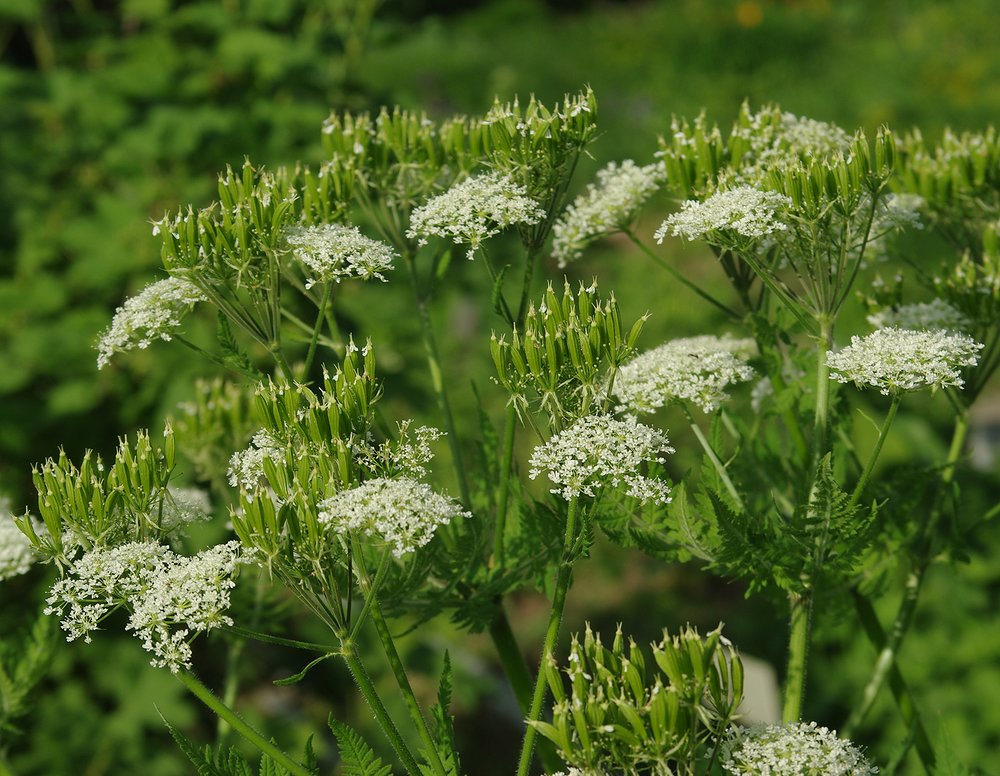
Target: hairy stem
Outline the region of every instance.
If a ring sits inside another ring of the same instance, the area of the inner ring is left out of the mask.
[[[793,594],[789,596],[790,610],[790,633],[782,721],[787,722],[796,722],[800,719],[805,686],[807,663],[810,639],[812,608],[812,593],[805,594]]]
[[[374,592],[370,596],[369,614],[374,624],[394,676],[410,716],[416,727],[419,735],[424,744],[431,767],[437,776],[447,776],[437,748],[415,696],[391,634]]]
[[[521,750],[517,776],[527,776],[532,757],[536,731],[531,722],[539,721],[548,688],[543,667],[554,652],[563,613],[572,570],[572,548],[575,540],[578,500],[575,496],[569,501],[562,561],[558,569],[550,614],[527,720],[527,726]]]
[[[184,670],[174,674],[186,688],[221,718],[226,720],[234,730],[294,776],[312,776],[311,771],[293,760],[269,740],[247,723],[232,709],[224,703],[192,674]]]

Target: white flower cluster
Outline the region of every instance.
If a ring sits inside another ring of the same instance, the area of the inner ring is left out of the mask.
[[[733,729],[722,749],[722,763],[725,770],[735,776],[873,776],[879,772],[851,741],[837,738],[836,733],[812,723],[795,723],[760,725],[742,729]]]
[[[284,455],[284,446],[266,431],[262,430],[255,434],[250,444],[245,450],[234,453],[231,457],[228,471],[229,485],[248,491],[252,491],[260,484],[264,477],[263,463],[265,458],[275,460]]]
[[[458,518],[471,516],[453,500],[437,493],[427,485],[409,477],[392,478],[378,478],[367,481],[354,488],[340,492],[319,504],[319,522],[337,531],[359,530],[369,537],[392,545],[392,554],[398,558],[428,543],[437,527]]]
[[[418,238],[421,245],[426,244],[428,236],[436,236],[452,239],[455,243],[469,245],[468,258],[472,259],[475,251],[483,241],[510,226],[518,224],[530,225],[538,223],[544,216],[544,212],[527,194],[526,190],[507,176],[494,172],[468,178],[442,194],[435,197],[413,211],[407,238]]]
[[[356,227],[338,224],[325,224],[317,226],[299,227],[289,231],[285,238],[292,249],[292,255],[305,266],[311,275],[306,282],[306,287],[311,288],[315,283],[340,282],[343,278],[356,277],[366,280],[374,278],[385,281],[384,272],[391,271],[396,254],[390,246],[382,242],[364,236]]]
[[[207,520],[211,517],[212,507],[208,494],[202,489],[191,487],[180,487],[168,486],[157,520],[159,528],[167,535],[180,533],[190,523]]]
[[[854,336],[850,345],[837,352],[829,351],[827,357],[832,379],[843,383],[853,382],[860,387],[868,385],[877,388],[884,395],[925,388],[960,387],[964,384],[960,372],[963,367],[975,366],[978,362],[978,352],[984,346],[966,335],[941,331],[917,331],[887,327],[878,330],[862,338]]]
[[[836,125],[786,112],[778,113],[772,106],[747,117],[747,125],[735,128],[732,136],[745,139],[751,148],[742,161],[737,178],[750,182],[762,180],[769,170],[795,164],[804,159],[823,159],[846,153],[850,148],[851,137],[846,131]]]
[[[740,186],[717,192],[703,201],[688,200],[683,203],[680,211],[668,217],[653,236],[660,244],[668,234],[691,240],[697,239],[712,231],[728,230],[749,238],[761,238],[776,232],[786,230],[787,226],[777,218],[778,211],[791,205],[790,199],[776,192],[764,191],[748,186]]]
[[[191,643],[195,634],[233,623],[225,613],[230,604],[230,591],[235,585],[233,578],[241,561],[239,541],[233,541],[210,548],[192,557],[177,556],[168,547],[151,542],[135,542],[111,548],[94,548],[77,559],[68,569],[67,576],[54,584],[47,599],[46,614],[59,614],[68,641],[81,638],[90,643],[91,634],[108,614],[123,605],[132,612],[125,629],[134,631],[146,650],[152,653],[151,665],[169,668],[173,673],[191,664]]]
[[[756,349],[752,340],[725,337],[703,336],[674,340],[642,354],[621,368],[613,386],[613,392],[620,402],[623,410],[630,412],[651,412],[673,400],[692,401],[706,413],[714,412],[729,397],[724,390],[730,385],[750,380],[755,372],[746,362],[746,357]]]
[[[936,298],[930,302],[909,304],[883,310],[868,316],[867,321],[878,329],[889,326],[914,330],[939,330],[961,331],[969,329],[971,322],[964,314],[942,299]]]
[[[355,449],[358,457],[368,468],[377,472],[384,471],[392,475],[399,474],[414,478],[420,478],[427,475],[427,465],[435,455],[430,446],[445,434],[435,427],[421,426],[411,430],[412,421],[406,420],[398,424],[398,435],[395,440],[376,446],[363,442],[357,442]]]
[[[20,530],[14,522],[10,502],[6,497],[0,497],[0,581],[24,574],[37,559],[29,540]],[[45,529],[40,523],[36,523],[36,534]]]
[[[589,243],[598,238],[625,228],[634,220],[643,204],[657,191],[665,176],[665,168],[662,162],[641,167],[631,160],[625,160],[620,165],[613,162],[597,173],[598,183],[589,185],[587,192],[577,197],[553,227],[553,254],[561,267],[578,258]]]
[[[157,339],[168,341],[180,325],[182,317],[197,303],[205,300],[204,294],[190,282],[176,278],[168,278],[148,285],[137,295],[128,299],[117,309],[110,326],[102,335],[98,345],[98,369],[102,368],[109,363],[113,353],[125,352],[136,347],[143,349]]]
[[[595,496],[597,489],[608,486],[615,487],[624,484],[628,494],[644,502],[669,503],[670,487],[662,480],[643,476],[638,473],[643,463],[664,462],[663,454],[675,452],[664,434],[629,417],[620,420],[607,415],[592,415],[580,419],[568,428],[534,449],[529,462],[529,477],[534,480],[543,470],[556,487],[550,490],[568,501],[581,495]]]

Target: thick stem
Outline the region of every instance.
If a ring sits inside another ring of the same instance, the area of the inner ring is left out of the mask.
[[[410,716],[416,727],[419,735],[424,744],[431,767],[437,776],[448,776],[440,758],[437,747],[432,737],[408,679],[407,673],[397,650],[392,636],[374,593],[370,597],[369,614],[374,624],[394,676]]]
[[[814,459],[817,463],[827,451],[828,420],[830,396],[830,383],[829,368],[827,360],[827,351],[832,347],[833,337],[833,322],[824,317],[818,321],[820,329],[817,362],[816,403],[814,421],[814,438],[813,443]]]
[[[857,504],[863,491],[866,486],[879,455],[886,437],[891,426],[901,401],[901,394],[896,393],[893,397],[889,409],[881,427],[876,442],[850,500],[848,509]]]
[[[407,772],[411,776],[421,776],[421,772],[417,763],[384,706],[366,670],[349,643],[344,643],[341,653],[358,687]]]
[[[228,722],[234,730],[294,776],[312,776],[311,771],[293,760],[269,740],[242,719],[234,710],[227,706],[191,673],[184,671],[180,671],[175,674],[182,684],[217,715]]]
[[[497,599],[497,612],[489,627],[489,632],[522,713],[528,715],[532,697],[532,684],[530,674],[503,608],[502,600]]]
[[[562,560],[558,569],[550,614],[527,720],[527,726],[521,750],[517,776],[527,776],[532,757],[536,731],[531,722],[539,721],[548,688],[543,668],[554,652],[564,608],[572,570],[572,548],[575,540],[578,500],[575,496],[569,502]]]
[[[790,630],[786,679],[782,720],[786,722],[799,722],[804,694],[811,627],[812,597],[810,593],[790,595]]]

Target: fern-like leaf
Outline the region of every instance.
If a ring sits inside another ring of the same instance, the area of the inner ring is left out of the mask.
[[[340,754],[342,776],[391,776],[392,771],[389,765],[383,764],[381,760],[359,734],[347,725],[337,720],[331,716],[328,720],[329,727],[336,738]]]

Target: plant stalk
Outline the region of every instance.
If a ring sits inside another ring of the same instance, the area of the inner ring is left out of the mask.
[[[186,688],[221,718],[227,721],[234,730],[294,776],[312,776],[312,772],[292,759],[269,740],[247,723],[232,709],[226,705],[191,673],[186,671],[179,671],[175,675]]]
[[[784,723],[800,721],[803,702],[810,637],[813,598],[810,592],[805,594],[793,594],[789,595],[790,611],[790,630],[787,667],[782,719]]]
[[[741,512],[747,512],[744,503],[738,491],[728,475],[725,467],[700,428],[695,421],[687,407],[683,406],[684,412],[695,435],[730,495]]]
[[[536,731],[531,722],[539,721],[548,688],[543,667],[553,654],[559,632],[572,570],[572,547],[575,540],[578,498],[574,497],[569,501],[562,562],[558,569],[553,600],[530,707],[527,719],[527,725],[521,750],[517,776],[527,776],[532,758]]]

